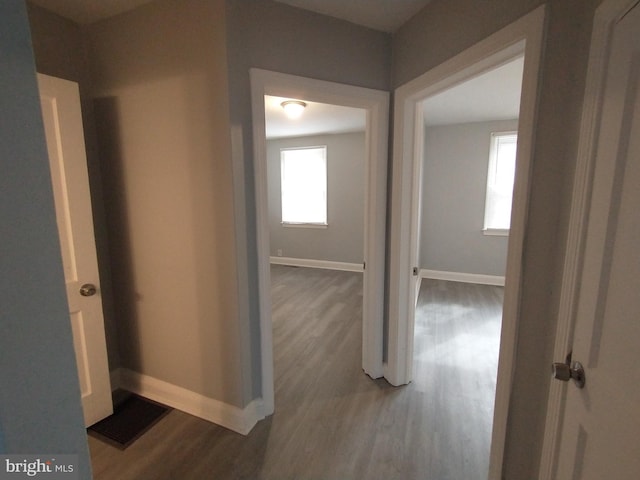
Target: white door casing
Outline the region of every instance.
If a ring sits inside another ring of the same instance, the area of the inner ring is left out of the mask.
[[[640,301],[636,288],[640,265],[637,248],[640,237],[640,223],[637,210],[640,198],[640,8],[638,0],[607,0],[599,7],[595,17],[570,225],[572,234],[569,239],[567,257],[572,261],[566,265],[562,296],[567,307],[560,311],[554,361],[561,361],[568,352],[585,366],[586,382],[584,389],[579,389],[572,383],[551,382],[540,479],[634,479],[640,477],[640,449],[636,438],[640,428],[640,375],[637,368],[637,346],[640,335]]]
[[[316,102],[366,109],[365,215],[364,248],[364,259],[366,266],[363,275],[363,370],[374,379],[383,375],[383,328],[386,214],[386,190],[389,93],[381,91],[256,69],[251,69],[252,105],[255,186],[257,218],[258,272],[260,322],[261,337],[262,393],[265,416],[274,412],[272,333],[270,295],[269,245],[266,154],[264,96],[269,95],[292,98],[299,98]]]
[[[81,111],[78,85],[73,82],[45,75],[38,74],[42,110],[54,193],[56,216],[60,240],[65,279],[85,423],[87,427],[110,415],[113,411],[97,260]],[[85,283],[96,286],[96,293],[89,296],[80,295],[80,290]]]
[[[507,417],[511,390],[520,299],[520,282],[522,253],[527,219],[527,206],[537,100],[539,69],[544,31],[545,7],[542,6],[472,47],[397,89],[395,94],[393,170],[390,259],[388,353],[384,371],[385,378],[393,385],[403,385],[412,380],[414,320],[416,287],[412,269],[417,266],[417,243],[420,193],[419,177],[422,148],[422,117],[419,106],[424,99],[525,53],[518,135],[517,171],[515,181],[507,263],[501,338],[489,472],[489,479],[500,479],[506,434]]]

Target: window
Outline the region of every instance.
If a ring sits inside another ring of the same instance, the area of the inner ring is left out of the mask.
[[[282,225],[327,226],[327,175],[326,146],[302,148],[281,149],[281,181]]]
[[[513,189],[516,162],[517,136],[516,132],[491,133],[491,142],[487,184],[485,208],[484,228],[483,232],[488,235],[509,235]]]

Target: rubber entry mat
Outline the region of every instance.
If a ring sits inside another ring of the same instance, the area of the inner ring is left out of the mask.
[[[114,408],[113,414],[91,426],[86,430],[93,436],[124,450],[147,431],[165,415],[170,412],[171,408],[139,396],[131,394]]]

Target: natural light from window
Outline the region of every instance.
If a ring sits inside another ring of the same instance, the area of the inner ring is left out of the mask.
[[[301,148],[281,149],[281,177],[282,225],[327,226],[327,175],[326,146]]]
[[[484,227],[483,232],[488,235],[509,235],[513,190],[516,163],[517,137],[517,132],[500,132],[491,134],[491,142],[486,194]]]

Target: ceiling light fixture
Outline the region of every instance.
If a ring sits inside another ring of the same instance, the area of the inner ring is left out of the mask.
[[[285,112],[288,118],[293,119],[299,118],[302,114],[307,105],[305,102],[296,100],[290,100],[280,103]]]

